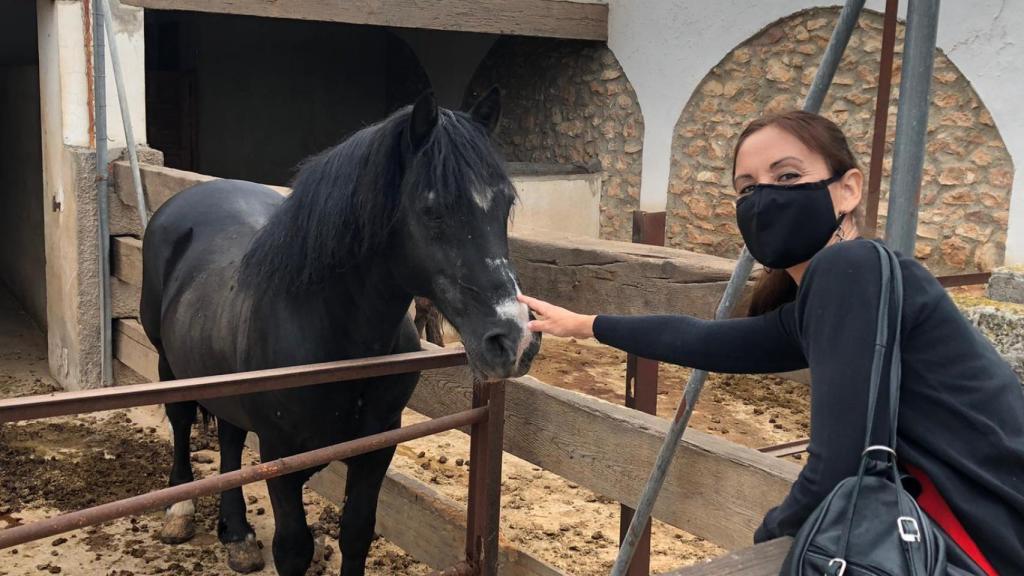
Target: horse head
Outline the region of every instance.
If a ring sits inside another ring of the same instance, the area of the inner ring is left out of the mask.
[[[500,93],[495,87],[467,112],[455,112],[438,107],[431,92],[421,96],[410,110],[402,141],[402,165],[401,200],[392,229],[389,253],[395,276],[411,294],[430,298],[460,333],[472,367],[481,379],[498,379],[522,375],[527,371],[540,344],[540,335],[527,330],[530,314],[526,306],[516,301],[519,290],[516,274],[509,261],[507,223],[517,195],[491,139],[500,117]]]

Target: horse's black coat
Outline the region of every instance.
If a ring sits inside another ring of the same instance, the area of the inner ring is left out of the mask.
[[[515,193],[488,138],[499,108],[496,90],[467,114],[437,108],[430,95],[303,164],[288,200],[262,185],[219,179],[182,191],[158,210],[146,231],[141,312],[143,327],[160,354],[160,379],[191,377],[419,350],[419,339],[406,313],[414,295],[430,298],[462,334],[474,370],[485,379],[523,374],[540,342],[525,329],[526,312],[515,300],[518,289],[508,264],[506,224]],[[264,461],[397,427],[418,375],[407,375],[202,401],[202,406],[218,417],[223,471],[237,469],[245,430],[257,433]],[[341,533],[342,575],[362,574],[374,527],[377,497],[393,448],[350,459]],[[314,552],[302,505],[301,487],[313,471],[267,481],[277,523],[272,550],[279,574],[304,575]],[[260,567],[237,550],[254,547],[240,488],[222,494],[219,536],[230,547],[232,568],[250,570]],[[195,415],[194,402],[167,406],[176,441],[171,485],[192,480],[187,438]],[[169,542],[190,536],[169,534]]]

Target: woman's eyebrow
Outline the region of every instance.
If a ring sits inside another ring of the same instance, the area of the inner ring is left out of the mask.
[[[734,177],[733,182],[734,187],[737,186],[740,181],[744,179],[750,180],[754,180],[752,176],[748,174],[742,174]]]
[[[795,161],[799,164],[802,164],[802,160],[797,157],[792,156],[788,156],[781,159],[777,160],[770,165],[770,169],[775,169],[779,165],[787,161],[791,160]]]

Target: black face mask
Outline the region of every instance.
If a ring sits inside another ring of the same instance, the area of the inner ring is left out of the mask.
[[[763,265],[772,269],[784,269],[808,260],[824,247],[841,224],[846,214],[836,218],[828,185],[839,180],[838,175],[825,180],[787,186],[783,185],[757,184],[737,201],[737,223],[743,238],[752,256]]]

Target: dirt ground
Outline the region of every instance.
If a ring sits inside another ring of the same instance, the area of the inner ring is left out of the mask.
[[[0,430],[0,529],[165,486],[171,457],[166,423],[158,406],[3,426]],[[225,554],[216,539],[217,498],[201,498],[197,507],[197,536],[187,544],[169,547],[156,540],[162,512],[119,520],[0,552],[0,576],[43,574],[127,576],[158,574],[226,576],[233,573],[226,567]],[[538,557],[575,575],[606,574],[615,556],[618,527],[618,504],[508,455],[504,462],[502,535]],[[690,425],[748,446],[761,447],[807,436],[807,387],[772,377],[712,376],[707,385]],[[623,401],[624,355],[592,342],[547,338],[530,374],[542,380],[617,402]],[[35,328],[0,295],[0,397],[50,392],[57,388],[46,375],[45,341]],[[401,445],[393,465],[463,504],[466,498],[468,438],[458,432],[449,432]],[[655,523],[651,566],[655,573],[720,555],[723,549],[664,524]],[[307,489],[307,516],[320,544],[312,573],[338,574],[337,508]],[[246,486],[250,522],[254,525],[268,565],[260,574],[274,574],[269,544],[273,533],[272,511],[263,483]],[[431,571],[382,538],[375,541],[367,573],[422,575]],[[216,434],[197,428],[194,434],[193,465],[197,478],[217,472]],[[672,414],[689,371],[662,366],[658,414]],[[246,452],[244,464],[257,462],[254,454]],[[406,424],[423,418],[409,411]]]

